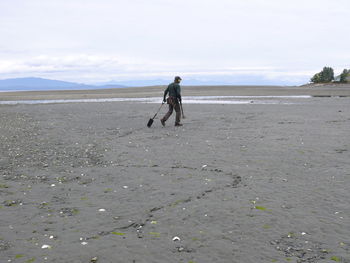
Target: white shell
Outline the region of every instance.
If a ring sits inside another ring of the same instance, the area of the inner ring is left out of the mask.
[[[175,241],[180,241],[181,239],[179,237],[175,236],[175,238],[174,236],[172,240]]]
[[[49,249],[53,248],[49,245],[44,245],[46,244],[42,245],[42,247],[40,248],[45,249]]]

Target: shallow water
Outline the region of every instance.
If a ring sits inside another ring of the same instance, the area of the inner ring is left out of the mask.
[[[294,104],[289,99],[308,99],[313,97],[311,96],[187,96],[183,98],[183,102],[189,104],[253,104]],[[48,100],[28,100],[6,101],[0,101],[0,104],[5,105],[30,104],[43,104],[66,103],[75,103],[98,102],[129,102],[152,103],[161,103],[162,99],[159,97],[151,97],[147,98],[110,98],[88,99],[70,99]]]

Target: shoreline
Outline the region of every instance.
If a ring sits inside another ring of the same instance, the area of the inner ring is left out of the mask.
[[[182,95],[185,96],[289,96],[293,95],[298,96],[306,95],[313,96],[350,96],[350,83],[349,85],[327,86],[309,86],[305,87],[299,86],[182,86]],[[23,100],[46,100],[69,99],[86,99],[109,98],[137,98],[162,97],[164,92],[165,86],[153,86],[149,87],[125,88],[107,89],[85,90],[70,90],[48,91],[29,91],[7,92],[0,92],[0,101]]]
[[[184,104],[246,104],[250,103],[269,104],[274,104],[278,103],[283,104],[290,104],[293,100],[302,99],[307,99],[314,98],[311,96],[302,95],[300,96],[183,96],[182,100]],[[149,103],[153,103],[158,104],[162,102],[162,97],[149,97],[147,98],[106,98],[84,99],[62,99],[40,100],[20,100],[0,101],[0,105],[18,105],[25,104],[29,105],[42,104],[73,103],[84,103],[119,102],[126,102]]]

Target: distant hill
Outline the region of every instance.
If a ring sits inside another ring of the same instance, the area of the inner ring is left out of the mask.
[[[169,84],[167,80],[159,79],[154,79],[152,80],[138,80],[120,81],[112,81],[96,84],[99,86],[110,86],[119,85],[127,87],[135,87],[152,86],[167,85]]]
[[[113,88],[120,88],[124,86],[119,85],[107,86],[109,87],[99,86],[87,85],[78,83],[61,81],[57,80],[53,80],[40,78],[28,77],[30,78],[19,78],[0,80],[0,90],[5,91],[3,90],[10,91],[17,91],[22,90],[26,91],[35,90],[77,90],[90,89]]]
[[[182,80],[181,85],[186,86],[201,86],[224,85],[283,85],[295,85],[295,83],[290,81],[276,80],[267,79],[262,76],[237,75],[233,79],[232,77],[228,78],[222,77],[216,80],[201,80],[183,77],[183,82]],[[120,85],[130,87],[155,86],[163,85],[167,85],[174,80],[172,79],[154,79],[150,80],[140,80],[118,81],[113,81],[102,83],[97,84],[99,85]],[[305,81],[297,81],[301,84]]]
[[[86,85],[69,82],[39,78],[16,78],[14,79],[10,79],[0,80],[0,88],[3,89],[9,89],[14,90],[23,89],[27,90],[28,89],[40,89],[40,90],[44,88],[50,89],[55,88],[67,88],[67,89],[75,87],[82,87]]]

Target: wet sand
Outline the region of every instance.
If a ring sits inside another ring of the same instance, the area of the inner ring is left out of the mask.
[[[316,85],[294,86],[183,86],[182,88],[184,96],[269,96],[307,95],[316,96],[350,96],[350,84],[341,84],[333,85],[329,84],[327,85]],[[34,91],[12,92],[0,92],[0,101],[27,100],[74,99],[85,99],[108,98],[131,98],[158,97],[156,96],[162,97],[165,86],[154,86],[150,87],[122,88],[110,89],[88,90],[52,91]]]
[[[350,197],[350,99],[347,90],[321,88],[312,92],[318,95],[335,97],[320,97],[298,100],[292,105],[266,105],[256,104],[234,105],[184,105],[186,118],[182,128],[173,127],[174,115],[162,128],[158,118],[150,129],[145,126],[158,107],[152,104],[120,102],[31,105],[0,105],[0,262],[146,262],[209,262],[350,262],[350,207],[348,201]],[[288,91],[267,87],[263,92],[259,88],[254,95],[282,95],[301,95],[300,86]],[[249,90],[219,92],[211,94],[209,89],[205,95],[253,95],[253,88]],[[51,98],[72,98],[72,94],[57,92]],[[39,99],[49,95],[36,93],[29,95]],[[29,97],[24,93],[15,95],[14,99]],[[137,96],[152,95],[146,89]],[[189,97],[191,88],[182,92]],[[78,93],[82,97],[98,95]],[[3,93],[2,100],[10,100]],[[164,107],[159,115],[166,114]]]

